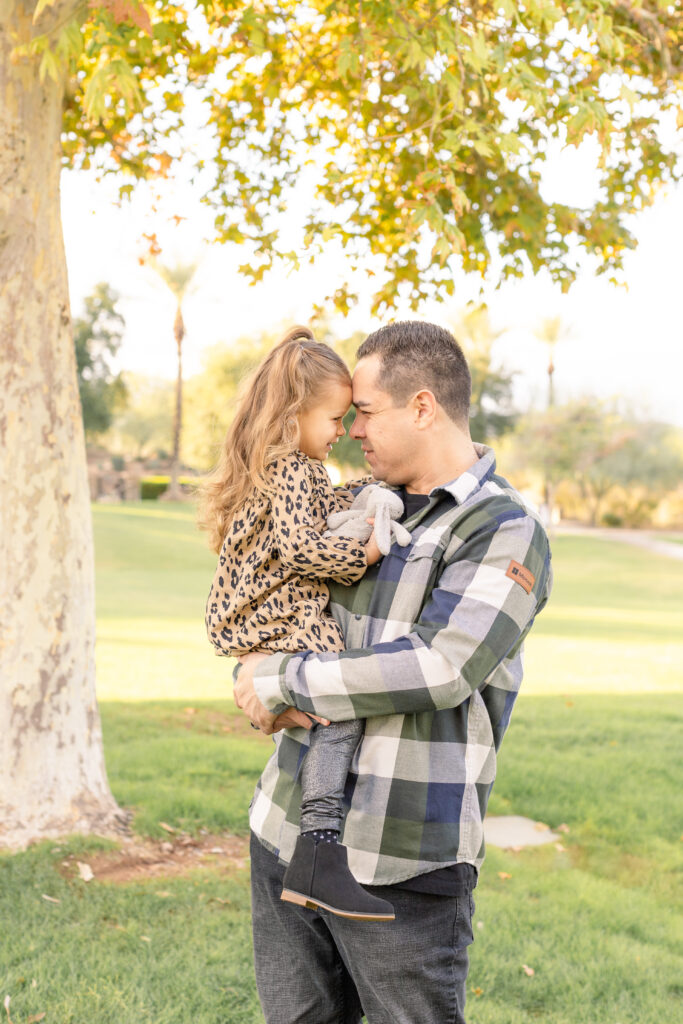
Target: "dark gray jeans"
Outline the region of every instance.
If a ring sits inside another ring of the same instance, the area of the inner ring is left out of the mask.
[[[360,719],[332,723],[328,726],[315,725],[310,734],[310,747],[304,759],[301,777],[302,792],[300,829],[302,833],[318,829],[335,829],[340,832],[343,815],[342,801],[346,780],[353,755],[363,732],[363,723]]]
[[[465,985],[469,964],[467,947],[472,941],[473,900],[470,895],[458,897],[425,894],[392,888],[365,886],[369,892],[390,900],[396,912],[395,922],[358,922],[310,910],[280,900],[284,867],[252,834],[251,849],[252,907],[255,966],[257,986],[266,1024],[360,1024],[363,1010],[368,1024],[464,1024]]]

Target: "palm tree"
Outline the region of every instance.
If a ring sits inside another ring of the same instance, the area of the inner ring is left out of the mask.
[[[176,301],[176,311],[173,330],[177,349],[177,363],[176,396],[173,429],[173,447],[170,485],[163,497],[168,500],[182,500],[183,494],[178,481],[182,424],[182,345],[185,334],[185,327],[182,309],[182,305],[198,267],[197,263],[184,264],[180,263],[170,265],[153,258],[148,262],[172,293]]]
[[[552,408],[555,404],[554,375],[555,368],[554,361],[555,350],[558,343],[569,336],[571,329],[563,323],[560,316],[544,318],[535,332],[536,337],[546,345],[548,350],[548,366],[547,370],[548,378],[548,408]]]
[[[536,337],[547,346],[548,354],[548,365],[547,369],[548,381],[547,408],[552,409],[555,405],[555,396],[554,377],[555,367],[554,360],[556,348],[559,342],[569,336],[571,328],[564,324],[560,316],[544,318],[535,331]],[[552,523],[554,488],[547,473],[544,482],[544,503],[549,523]]]

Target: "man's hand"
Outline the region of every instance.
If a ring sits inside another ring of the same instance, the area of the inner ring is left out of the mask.
[[[253,682],[253,674],[255,665],[269,655],[258,653],[250,653],[238,659],[242,667],[233,685],[233,694],[235,703],[247,716],[252,724],[268,735],[275,731],[273,727],[277,716],[269,712],[263,705],[256,694]]]
[[[297,709],[292,707],[281,713],[274,722],[272,731],[274,733],[286,728],[298,727],[302,727],[309,730],[317,723],[326,726],[330,724],[329,720],[314,715],[310,715]]]
[[[330,725],[329,720],[305,713],[293,707],[288,709],[277,717],[268,711],[261,703],[256,694],[253,683],[253,675],[255,666],[268,655],[254,652],[237,658],[242,667],[234,684],[233,691],[235,703],[249,718],[252,723],[268,736],[285,728],[300,727],[310,730],[316,722],[325,726]]]

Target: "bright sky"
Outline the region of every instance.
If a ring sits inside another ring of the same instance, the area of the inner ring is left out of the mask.
[[[140,186],[131,203],[119,208],[115,205],[116,184],[112,179],[98,183],[90,172],[65,172],[61,196],[73,315],[81,313],[83,299],[99,281],[108,281],[121,296],[120,307],[127,323],[118,366],[136,372],[171,378],[175,376],[175,349],[172,332],[174,301],[149,271],[138,264],[143,232],[157,232],[168,263],[201,261],[194,292],[186,301],[185,376],[200,370],[203,349],[218,343],[229,343],[308,321],[313,307],[341,283],[345,257],[335,249],[295,273],[279,269],[252,288],[236,270],[249,256],[235,247],[206,246],[211,216],[190,184],[170,186],[156,204],[147,185]],[[627,291],[586,270],[566,297],[544,276],[506,283],[498,291],[487,285],[482,298],[488,303],[494,328],[507,330],[493,349],[502,365],[517,371],[517,399],[522,408],[544,403],[546,352],[533,333],[543,318],[559,315],[570,329],[570,336],[559,344],[556,355],[556,387],[559,400],[585,394],[625,397],[638,412],[683,425],[683,334],[680,293],[683,287],[680,240],[683,235],[683,187],[661,192],[653,206],[632,224],[640,246],[626,257]],[[554,149],[543,172],[546,196],[581,205],[590,203],[595,187],[595,155],[589,143],[580,150]],[[416,316],[449,326],[469,299],[479,300],[479,280],[455,272],[457,295],[446,303],[427,303]],[[356,329],[368,333],[381,323],[370,318],[368,281],[363,273],[357,280],[362,300],[346,321],[334,321],[340,336]],[[282,226],[294,236],[308,192],[303,185]],[[171,219],[176,214],[188,218],[177,227]],[[407,307],[396,318],[416,318]]]

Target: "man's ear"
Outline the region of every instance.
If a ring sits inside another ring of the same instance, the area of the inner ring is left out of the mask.
[[[414,395],[411,401],[415,424],[418,429],[425,429],[433,424],[436,418],[437,410],[437,402],[433,393],[427,389],[423,389]]]

